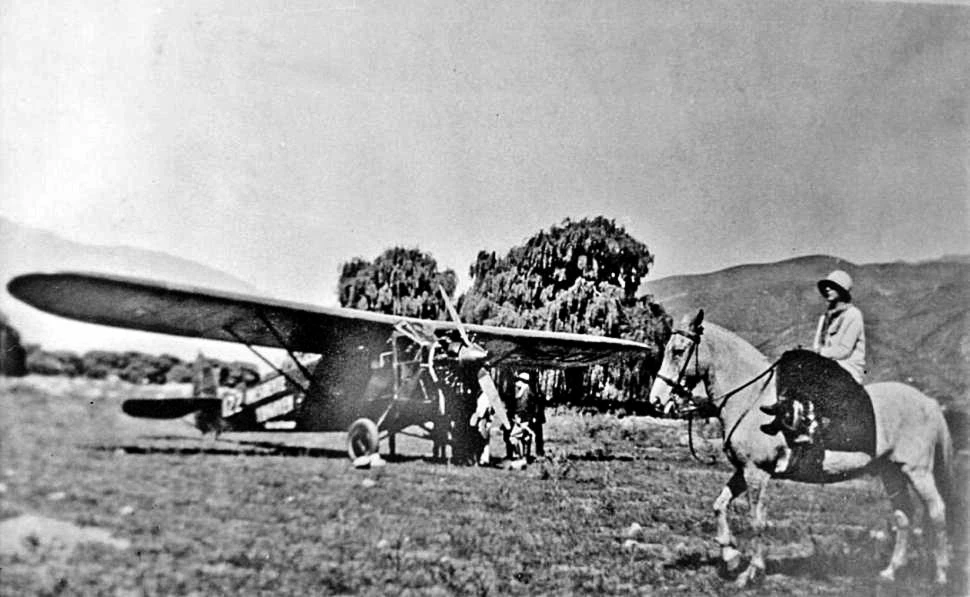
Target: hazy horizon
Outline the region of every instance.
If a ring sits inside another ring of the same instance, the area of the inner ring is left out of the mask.
[[[338,266],[355,257],[372,259],[391,246],[419,247],[466,280],[478,250],[503,252],[561,221],[600,215],[614,219],[656,255],[650,280],[813,254],[834,255],[856,263],[923,260],[970,250],[970,7],[934,3],[778,1],[599,2],[478,4],[425,1],[390,6],[353,0],[237,3],[213,0],[188,5],[9,0],[0,20],[0,216],[77,242],[138,247],[200,262],[252,283],[267,295],[334,306]]]

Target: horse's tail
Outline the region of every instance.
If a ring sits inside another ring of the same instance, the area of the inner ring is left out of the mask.
[[[937,417],[937,434],[935,446],[933,472],[934,480],[947,508],[949,514],[953,507],[954,499],[952,478],[953,474],[953,445],[947,422],[941,409]]]

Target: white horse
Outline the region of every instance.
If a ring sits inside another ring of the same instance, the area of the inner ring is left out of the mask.
[[[724,432],[723,450],[736,470],[712,506],[717,519],[716,541],[721,547],[721,557],[727,572],[736,572],[742,559],[726,517],[730,503],[748,489],[751,503],[752,555],[748,568],[738,575],[737,582],[741,587],[763,576],[765,568],[764,546],[761,535],[766,526],[764,495],[768,480],[775,476],[808,483],[824,483],[866,474],[880,474],[892,503],[895,543],[890,562],[879,576],[890,581],[905,562],[910,522],[914,514],[908,488],[912,487],[926,508],[934,542],[937,583],[945,583],[949,563],[944,499],[950,474],[951,440],[941,409],[935,401],[911,386],[895,382],[877,383],[865,386],[873,405],[876,430],[875,454],[825,451],[820,473],[786,471],[793,452],[782,433],[770,433],[773,418],[759,408],[777,402],[776,387],[772,380],[772,363],[749,343],[728,330],[712,324],[703,325],[703,310],[685,329],[675,331],[666,347],[663,362],[650,392],[651,403],[662,412],[676,415],[685,408],[706,410],[720,418]],[[706,391],[706,398],[693,395],[701,384]]]

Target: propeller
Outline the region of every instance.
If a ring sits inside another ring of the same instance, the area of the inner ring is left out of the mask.
[[[477,377],[479,385],[495,412],[495,420],[502,426],[508,429],[510,425],[504,404],[501,399],[497,388],[487,366],[488,352],[481,346],[471,340],[466,329],[443,287],[439,283],[438,288],[451,318],[457,328],[463,343],[458,352],[458,361],[462,366],[477,365],[478,369]]]
[[[463,342],[462,346],[458,352],[458,361],[463,364],[478,363],[486,361],[489,355],[485,349],[471,340],[464,325],[461,320],[454,306],[449,299],[443,287],[439,283],[438,288],[451,318],[456,325],[459,333]]]

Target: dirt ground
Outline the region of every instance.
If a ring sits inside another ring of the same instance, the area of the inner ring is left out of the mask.
[[[730,472],[715,443],[699,442],[700,453],[718,458],[713,466],[693,460],[688,452],[684,423],[559,412],[549,415],[547,457],[522,471],[444,465],[426,460],[430,444],[402,440],[386,467],[357,471],[347,461],[340,434],[238,434],[204,439],[184,421],[156,422],[131,419],[120,412],[121,399],[182,390],[32,377],[21,380],[0,380],[0,522],[18,534],[0,536],[0,594],[7,595],[483,595],[966,595],[966,541],[957,548],[950,587],[937,591],[930,583],[931,562],[921,534],[914,537],[914,556],[895,584],[874,580],[889,555],[889,504],[877,479],[863,479],[822,487],[778,481],[768,487],[768,575],[760,586],[739,591],[719,573],[710,506]],[[746,499],[733,507],[732,520],[744,547],[748,532]],[[966,488],[968,454],[960,453],[960,486]],[[966,537],[965,516],[950,523]]]

